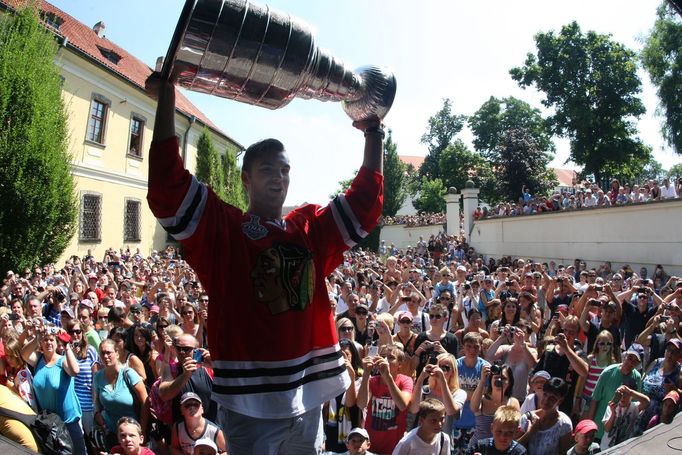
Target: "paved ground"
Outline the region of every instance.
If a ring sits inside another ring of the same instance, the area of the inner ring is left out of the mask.
[[[0,436],[0,454],[5,455],[20,455],[31,454],[35,453],[17,444],[1,435]]]

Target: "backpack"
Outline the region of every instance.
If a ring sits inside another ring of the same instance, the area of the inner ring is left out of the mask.
[[[44,455],[71,455],[74,453],[72,440],[65,424],[57,414],[47,411],[42,411],[35,416],[22,414],[0,407],[0,415],[12,419],[19,421],[29,428],[35,439],[37,444]]]

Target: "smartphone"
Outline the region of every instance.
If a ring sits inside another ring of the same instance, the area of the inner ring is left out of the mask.
[[[368,354],[369,357],[374,357],[378,356],[378,346],[374,345],[373,345],[369,347]]]
[[[194,349],[193,354],[193,360],[195,360],[197,362],[202,362],[203,358],[203,356],[201,350],[197,349]]]

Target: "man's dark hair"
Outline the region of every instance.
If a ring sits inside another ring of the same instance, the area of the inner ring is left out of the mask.
[[[270,138],[271,139],[265,139],[255,143],[248,147],[245,152],[242,165],[242,171],[249,172],[251,171],[251,167],[254,161],[255,160],[264,155],[275,152],[281,152],[285,150],[283,145],[279,140]]]

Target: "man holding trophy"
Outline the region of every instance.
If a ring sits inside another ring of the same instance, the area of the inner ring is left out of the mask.
[[[158,101],[149,165],[148,204],[162,226],[183,245],[185,255],[210,295],[208,337],[214,368],[213,399],[219,403],[230,454],[315,454],[322,443],[321,405],[346,390],[351,383],[339,347],[325,279],[343,260],[342,253],[365,237],[377,224],[383,204],[383,132],[380,119],[388,112],[395,93],[395,79],[378,68],[366,68],[359,74],[346,70],[343,65],[315,46],[307,26],[287,16],[240,0],[187,1],[162,72],[147,79],[147,89]],[[184,168],[175,133],[175,82],[193,90],[208,92],[269,108],[281,107],[296,96],[342,101],[355,126],[365,134],[364,160],[349,190],[323,207],[306,204],[282,218],[282,208],[288,190],[290,163],[283,143],[271,138],[249,146],[244,155],[241,178],[250,202],[246,213],[223,202]],[[260,50],[249,62],[243,58],[254,47]],[[215,27],[210,34],[201,32],[211,20]]]

